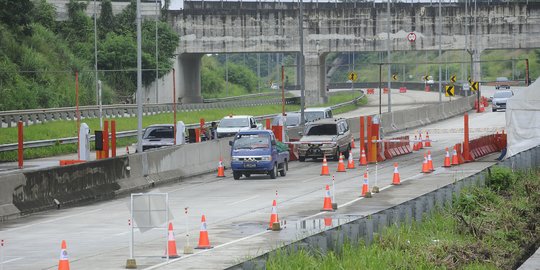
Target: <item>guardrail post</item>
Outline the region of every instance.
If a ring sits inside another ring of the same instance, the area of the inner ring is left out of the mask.
[[[115,120],[111,120],[111,155],[112,157],[116,157],[116,124]]]
[[[463,155],[465,162],[468,162],[473,161],[473,160],[470,153],[469,142],[469,122],[468,113],[465,112],[464,117],[464,134],[463,151]]]
[[[23,158],[24,160],[23,153],[23,123],[22,121],[18,121],[18,168],[21,169],[23,168]]]
[[[104,121],[103,140],[103,158],[108,158],[109,156],[109,139],[108,124],[108,120],[106,120]]]
[[[372,118],[371,116],[367,116],[367,152],[366,150],[367,159],[368,163],[373,163],[374,161],[372,158],[373,149],[372,146]]]
[[[365,138],[364,134],[365,130],[364,116],[360,116],[360,155],[363,149],[364,151],[365,149]]]

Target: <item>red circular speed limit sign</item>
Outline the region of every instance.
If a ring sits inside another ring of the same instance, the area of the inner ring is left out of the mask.
[[[413,32],[412,32],[408,34],[407,37],[408,41],[410,42],[414,42],[416,39],[416,34]]]

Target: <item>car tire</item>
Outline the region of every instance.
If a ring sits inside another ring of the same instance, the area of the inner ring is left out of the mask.
[[[239,172],[234,172],[233,170],[233,176],[234,180],[239,180],[241,176],[241,173]]]
[[[340,150],[339,147],[337,147],[336,152],[334,158],[334,160],[339,161],[340,154]]]
[[[286,159],[285,161],[282,165],[282,167],[280,171],[279,172],[280,176],[282,177],[286,176],[287,166],[288,168],[287,161]]]
[[[346,151],[345,150],[344,155],[345,159],[348,159],[349,157],[349,150],[351,149],[350,144],[349,144]]]
[[[301,162],[305,162],[306,157],[304,156],[299,156],[298,160]]]
[[[278,169],[276,164],[275,163],[273,167],[270,171],[269,174],[271,179],[276,179],[276,177],[278,173]]]

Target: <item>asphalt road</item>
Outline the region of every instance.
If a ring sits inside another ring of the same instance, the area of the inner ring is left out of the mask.
[[[324,185],[333,183],[331,177],[320,176],[320,162],[291,162],[287,176],[272,180],[264,176],[256,176],[249,179],[233,180],[230,171],[226,171],[227,178],[218,178],[213,174],[186,179],[181,182],[147,191],[169,193],[169,208],[173,217],[178,250],[181,254],[186,241],[186,228],[189,233],[191,246],[197,246],[201,215],[206,214],[210,242],[215,248],[207,250],[195,250],[195,254],[183,256],[167,264],[163,258],[166,242],[166,230],[154,229],[144,233],[135,231],[135,255],[140,269],[155,267],[159,269],[222,269],[251,256],[257,255],[282,244],[325,229],[323,217],[331,217],[335,226],[350,220],[407,200],[464,177],[493,164],[493,157],[489,157],[485,162],[475,162],[448,169],[441,168],[445,148],[463,140],[463,117],[456,117],[421,128],[434,140],[432,152],[436,172],[426,175],[420,173],[423,153],[414,153],[381,163],[376,167],[370,166],[370,183],[381,187],[382,191],[371,199],[359,198],[364,168],[358,168],[342,173],[335,173],[335,199],[339,206],[338,212],[330,213],[319,212],[323,205]],[[130,197],[125,197],[84,206],[39,213],[20,219],[0,224],[0,238],[5,240],[3,251],[4,269],[57,269],[61,240],[66,240],[72,269],[124,269],[129,253],[130,230],[128,226]],[[503,128],[505,124],[504,113],[487,111],[483,113],[470,113],[471,138]],[[272,201],[276,197],[278,201],[278,213],[285,227],[281,232],[267,231]],[[399,162],[401,177],[404,184],[396,187],[390,186],[394,162]],[[358,115],[373,113],[371,107],[357,110]],[[330,171],[335,171],[337,165],[335,161],[330,161]],[[412,131],[393,135],[415,135]],[[358,149],[353,150],[354,158],[358,159]],[[184,207],[189,207],[188,216],[184,214]]]

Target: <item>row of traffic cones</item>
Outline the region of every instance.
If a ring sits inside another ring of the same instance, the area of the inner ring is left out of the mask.
[[[351,150],[349,150],[349,154],[347,164],[347,166],[345,167],[343,154],[341,153],[338,161],[338,165],[337,172],[346,172],[346,169],[356,169],[353,155]],[[322,166],[321,171],[321,176],[329,176],[330,174],[328,164],[326,157],[327,156],[323,156]],[[360,165],[367,165],[367,161],[365,153],[365,152],[362,148],[362,153],[360,159]]]
[[[415,143],[413,143],[413,151],[418,151],[424,148],[425,147],[431,147],[431,141],[429,136],[429,132],[426,132],[426,135],[425,144],[424,141],[422,138],[422,134],[420,133],[418,138],[415,134],[414,142],[415,140]]]

